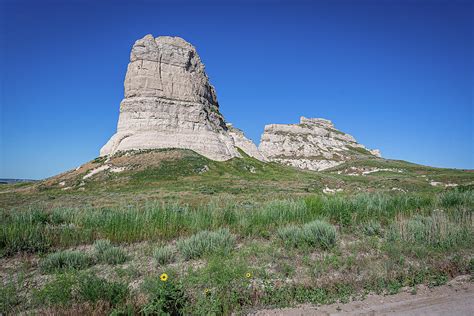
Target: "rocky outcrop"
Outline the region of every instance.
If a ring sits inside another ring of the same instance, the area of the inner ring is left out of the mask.
[[[369,151],[362,145],[358,144],[352,136],[336,130],[330,121],[322,119],[311,119],[302,117],[300,124],[283,125],[279,124],[267,125],[258,149],[252,141],[246,138],[242,131],[226,123],[219,109],[216,93],[205,72],[205,68],[193,45],[178,37],[162,36],[155,38],[151,35],[147,35],[133,44],[124,84],[124,98],[120,105],[120,113],[116,132],[100,151],[101,156],[112,155],[120,151],[167,148],[190,149],[208,158],[221,161],[240,156],[238,148],[250,156],[263,161],[274,161],[304,169],[321,170],[335,166],[345,161],[362,156],[372,155],[379,156],[379,151]]]
[[[248,155],[261,161],[268,161],[259,151],[256,145],[249,139],[245,135],[243,131],[239,129],[234,127],[231,123],[226,123],[227,127],[230,134],[234,141],[235,146],[239,148],[243,151]]]
[[[125,97],[120,105],[120,112],[116,134],[104,145],[100,152],[101,156],[113,154],[119,151],[138,149],[171,148],[179,148],[190,149],[213,160],[226,160],[240,155],[234,145],[234,141],[227,128],[223,117],[219,111],[219,106],[214,88],[210,84],[203,65],[194,47],[189,43],[178,37],[162,36],[155,38],[151,35],[147,35],[134,43],[132,50],[124,83],[125,89]]]
[[[266,125],[259,147],[259,151],[269,160],[304,169],[317,170],[322,170],[333,167],[349,160],[370,156],[380,156],[380,151],[370,151],[360,144],[350,135],[344,133],[336,129],[331,121],[325,119],[301,117],[299,124],[276,124]]]

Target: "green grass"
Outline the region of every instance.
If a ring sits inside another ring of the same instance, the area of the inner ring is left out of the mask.
[[[66,274],[60,274],[53,280],[34,293],[34,300],[37,305],[44,304],[48,306],[53,306],[57,305],[64,306],[70,305],[74,301],[95,303],[101,301],[105,302],[113,306],[123,303],[130,293],[127,284],[119,282],[109,281],[90,274],[81,273],[81,274],[68,273]]]
[[[106,239],[99,239],[94,242],[94,248],[97,254],[101,254],[112,247],[110,240]]]
[[[388,239],[394,241],[401,241],[413,244],[428,245],[436,247],[448,248],[457,246],[464,243],[470,244],[472,241],[472,233],[473,223],[472,212],[464,212],[458,213],[454,220],[450,220],[447,214],[442,211],[437,211],[429,216],[416,215],[408,219],[403,218],[396,221],[390,228],[388,235]]]
[[[473,184],[474,173],[460,170],[434,168],[398,161],[359,155],[361,159],[345,163],[323,172],[304,171],[274,163],[264,163],[245,155],[241,158],[237,158],[222,162],[213,161],[188,150],[169,149],[128,152],[114,156],[108,163],[119,166],[123,165],[128,169],[120,173],[104,172],[83,180],[83,174],[68,173],[46,181],[29,184],[21,188],[9,185],[1,186],[0,209],[14,208],[19,210],[40,205],[49,208],[53,206],[115,206],[138,203],[143,204],[150,199],[171,200],[190,203],[194,206],[218,197],[230,195],[242,201],[266,201],[316,193],[321,193],[324,187],[342,187],[346,193],[356,193],[360,191],[390,191],[393,187],[410,192],[418,192],[435,193],[443,190],[442,186],[434,187],[429,184],[428,179],[445,183],[456,183],[461,186]],[[385,174],[381,173],[364,176],[349,176],[335,173],[351,167],[402,169],[404,173],[394,174]],[[96,168],[106,163],[100,159],[87,165],[91,168]],[[65,191],[59,184],[63,179],[69,189]]]
[[[2,222],[0,229],[0,254],[7,256],[20,252],[29,252],[33,253],[49,251],[53,248],[66,248],[82,244],[92,243],[96,240],[105,238],[115,243],[128,243],[146,240],[168,240],[194,234],[204,230],[217,230],[225,226],[242,236],[259,236],[267,238],[276,232],[277,228],[287,224],[302,224],[318,219],[327,219],[332,223],[345,227],[373,220],[385,225],[399,215],[410,216],[415,214],[430,215],[433,209],[444,209],[450,214],[455,214],[457,209],[473,210],[474,206],[474,191],[463,191],[453,190],[436,195],[423,193],[390,194],[384,193],[327,196],[321,195],[308,196],[304,199],[286,199],[260,203],[242,203],[231,199],[227,200],[220,199],[197,207],[191,207],[185,204],[169,203],[151,203],[138,207],[96,208],[60,208],[48,211],[33,209],[20,212],[0,211]]]
[[[365,235],[370,236],[381,236],[383,232],[382,229],[382,225],[378,222],[373,220],[369,220],[368,222],[362,224],[362,230]]]
[[[21,303],[21,299],[18,294],[22,286],[23,278],[23,274],[19,273],[16,280],[14,276],[10,276],[7,280],[6,279],[0,288],[0,314],[6,314],[10,311],[14,311],[16,307]]]
[[[155,249],[154,253],[153,251],[153,256],[157,263],[161,265],[165,265],[174,262],[176,253],[176,251],[174,247],[167,245],[169,246],[163,246]]]
[[[84,275],[79,278],[77,289],[77,294],[82,300],[94,303],[100,301],[104,301],[110,303],[111,306],[114,306],[120,303],[124,302],[129,293],[128,285],[124,283],[118,282],[111,282],[93,275]]]
[[[116,264],[121,264],[127,261],[128,257],[125,251],[119,247],[114,247],[109,240],[98,240],[94,242],[95,253],[99,262],[115,265]]]
[[[236,238],[230,233],[228,229],[221,229],[217,231],[202,231],[188,238],[178,240],[177,245],[178,250],[186,260],[193,259],[218,252],[221,253],[228,253],[235,247]]]
[[[87,268],[93,264],[93,258],[87,254],[79,251],[74,251],[66,250],[49,254],[45,258],[41,260],[39,266],[41,271],[45,273],[51,273],[58,272],[66,270],[79,270]]]
[[[186,296],[181,282],[171,275],[169,281],[165,282],[161,281],[158,277],[154,276],[146,279],[142,287],[142,291],[146,293],[148,297],[148,302],[141,308],[140,313],[147,315],[186,315],[185,308],[188,304]],[[194,310],[191,314],[195,314]]]
[[[71,312],[68,306],[83,306],[83,313],[90,308],[104,308],[105,313],[127,314],[177,312],[185,314],[243,314],[259,306],[289,306],[302,303],[322,304],[347,301],[352,297],[370,292],[383,293],[397,293],[401,288],[422,283],[433,286],[445,283],[452,276],[469,273],[473,268],[474,225],[472,215],[474,208],[473,191],[464,187],[434,194],[425,192],[393,193],[371,193],[324,195],[318,194],[290,198],[286,196],[269,201],[241,201],[232,197],[218,198],[200,205],[149,202],[145,205],[130,204],[122,207],[31,209],[20,212],[0,211],[2,221],[1,250],[4,256],[28,252],[29,256],[14,256],[6,260],[22,260],[22,267],[6,267],[4,271],[30,270],[27,281],[5,282],[0,293],[0,305],[8,313],[37,310],[50,306],[54,311]],[[45,284],[38,289],[30,287],[37,280],[45,280]],[[159,280],[159,275],[165,271],[171,277],[165,282]],[[87,250],[89,255],[73,249],[78,245]],[[94,265],[98,263],[118,264],[125,263],[121,266]],[[38,269],[29,263],[39,259]]]
[[[332,247],[336,244],[336,228],[332,225],[323,221],[317,220],[301,226],[288,226],[280,228],[277,233],[282,242],[292,247],[319,247],[323,249],[328,249]]]
[[[47,305],[55,305],[64,306],[69,305],[73,298],[73,288],[77,282],[76,276],[72,274],[59,274],[54,280],[50,282],[45,285],[40,289],[35,290],[33,294],[34,300],[38,305],[42,304]]]

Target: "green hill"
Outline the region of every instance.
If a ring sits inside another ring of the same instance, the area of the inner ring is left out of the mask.
[[[136,203],[154,199],[177,201],[193,204],[200,204],[216,196],[229,195],[238,200],[269,200],[280,197],[302,196],[324,192],[328,193],[335,192],[347,193],[385,191],[416,192],[438,192],[457,186],[474,185],[474,173],[468,170],[441,169],[418,165],[406,162],[376,158],[362,159],[348,162],[331,169],[320,172],[302,170],[273,163],[265,163],[250,157],[241,152],[243,158],[235,158],[224,162],[212,161],[190,150],[174,149],[164,150],[145,150],[120,153],[108,159],[101,157],[85,164],[76,169],[39,182],[0,186],[0,207],[11,207],[42,204],[50,206],[63,205],[74,206],[78,204],[100,206],[115,205],[132,202]]]

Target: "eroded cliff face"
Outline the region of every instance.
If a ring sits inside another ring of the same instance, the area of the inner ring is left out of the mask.
[[[370,151],[360,144],[350,135],[342,132],[336,129],[331,121],[318,118],[309,118],[301,117],[299,124],[276,124],[266,125],[258,149],[268,160],[304,169],[315,170],[322,170],[336,166],[350,160],[359,158],[362,156],[381,156],[378,150]]]
[[[164,36],[155,38],[151,35],[147,35],[133,44],[124,84],[124,98],[120,105],[120,113],[116,132],[100,151],[100,156],[111,155],[119,151],[147,149],[172,148],[191,149],[208,158],[221,161],[240,156],[238,147],[247,154],[262,161],[273,161],[305,169],[321,170],[335,166],[349,160],[368,155],[381,156],[378,151],[369,151],[351,136],[336,130],[330,121],[322,119],[311,119],[302,117],[299,124],[277,124],[267,125],[258,148],[251,140],[247,139],[242,131],[226,123],[220,112],[215,90],[209,82],[204,66],[194,47],[181,38]]]
[[[248,155],[261,161],[267,161],[266,157],[260,153],[256,145],[249,139],[245,135],[243,131],[235,127],[230,123],[226,123],[227,127],[230,134],[234,141],[235,146],[239,148],[243,151]]]
[[[155,38],[151,35],[147,35],[134,43],[132,50],[124,84],[125,88],[125,97],[120,105],[120,112],[116,134],[104,145],[100,152],[101,156],[113,154],[117,152],[136,149],[177,148],[191,149],[202,155],[214,160],[224,160],[240,156],[228,131],[223,117],[219,111],[219,106],[214,88],[210,84],[203,65],[195,49],[192,45],[181,38],[162,36]]]

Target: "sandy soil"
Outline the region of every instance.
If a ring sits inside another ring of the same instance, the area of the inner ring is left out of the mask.
[[[280,315],[290,316],[305,315],[416,315],[474,315],[474,283],[470,280],[470,276],[460,276],[442,286],[431,288],[424,286],[417,286],[417,294],[411,294],[411,290],[407,290],[398,294],[389,296],[375,295],[369,295],[364,301],[355,301],[345,304],[335,304],[324,306],[302,306],[295,308],[261,310],[251,314],[255,316]]]

